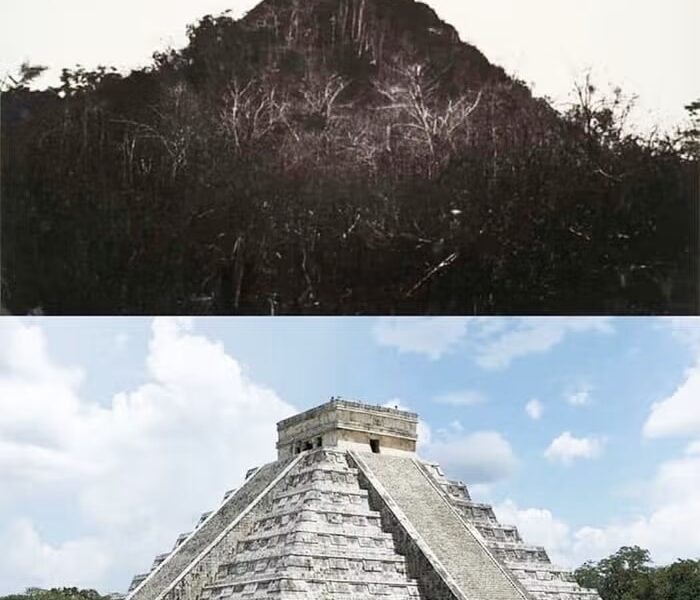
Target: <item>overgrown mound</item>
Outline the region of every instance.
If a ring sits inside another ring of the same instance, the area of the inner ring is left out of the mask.
[[[467,44],[427,6],[410,0],[266,0],[242,19],[206,17],[190,29],[187,48],[154,56],[154,66],[123,78],[108,69],[64,71],[62,87],[35,93],[20,84],[3,98],[3,253],[4,301],[17,313],[39,306],[49,313],[463,313],[689,312],[693,310],[696,248],[694,164],[671,141],[648,143],[625,135],[617,117],[621,99],[596,104],[593,87],[583,88],[582,104],[563,117]]]

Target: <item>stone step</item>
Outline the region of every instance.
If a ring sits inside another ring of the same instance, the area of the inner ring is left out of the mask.
[[[333,461],[317,461],[306,465],[302,466],[293,473],[296,475],[301,475],[318,472],[333,473],[358,475],[357,469],[349,466],[347,463],[340,463]]]
[[[350,453],[360,468],[367,473],[370,486],[374,480],[384,490],[376,492],[389,496],[385,499],[396,503],[412,528],[416,531],[421,543],[427,545],[465,597],[481,600],[525,600],[525,596],[515,578],[491,556],[478,537],[468,527],[453,509],[450,502],[431,476],[427,474],[419,464],[410,458],[368,454]]]
[[[249,580],[233,585],[211,585],[206,587],[201,600],[208,600],[248,598],[276,598],[281,596],[287,598],[287,592],[302,594],[294,597],[303,598],[332,598],[338,600],[345,597],[355,600],[380,597],[389,600],[405,598],[420,598],[417,582],[395,583],[382,583],[365,579],[350,581],[327,578],[299,579],[288,578],[280,579],[268,579],[262,578]]]
[[[186,533],[181,533],[177,538],[173,547],[173,551],[174,550],[184,543],[187,539],[193,533],[191,532],[184,532]]]
[[[219,576],[224,577],[234,574],[241,575],[262,570],[278,569],[289,566],[300,566],[304,567],[313,566],[318,569],[331,571],[336,570],[358,570],[378,571],[378,565],[385,571],[397,572],[406,575],[406,558],[397,554],[373,558],[360,555],[353,557],[343,553],[328,554],[309,548],[308,554],[288,553],[267,558],[245,561],[238,559],[219,565]]]
[[[311,567],[306,568],[293,566],[286,566],[279,569],[259,569],[254,571],[238,572],[217,578],[217,585],[238,584],[247,580],[252,577],[272,580],[282,578],[290,578],[302,580],[323,579],[332,579],[340,581],[356,581],[360,575],[364,581],[371,581],[375,583],[394,583],[398,584],[405,583],[407,579],[405,572],[393,570],[384,570],[379,562],[375,563],[381,570],[373,571],[363,567],[362,565],[367,565],[371,568],[373,564],[359,561],[360,565],[360,571],[315,568]]]
[[[424,470],[445,492],[451,498],[459,500],[471,502],[471,497],[466,484],[460,480],[454,480],[447,477],[438,463],[423,461],[420,462]]]
[[[545,557],[547,556],[546,560],[539,560],[536,562],[543,562],[548,563],[549,561],[548,556],[544,547],[528,544],[522,541],[511,541],[505,540],[487,539],[489,547],[493,549],[510,550],[517,550],[531,554],[535,554],[541,557],[543,552]]]
[[[278,515],[272,514],[256,521],[246,539],[252,539],[259,536],[284,535],[297,530],[321,533],[336,533],[349,535],[356,534],[365,536],[373,534],[391,536],[381,530],[381,518],[379,514],[369,509],[368,504],[362,513],[343,512],[342,510],[317,510],[306,507],[293,512],[287,512]]]
[[[461,500],[469,502],[472,500],[467,487],[462,481],[454,480],[448,480],[446,479],[443,485],[441,484],[446,493],[451,497]]]
[[[483,523],[495,525],[500,525],[491,506],[487,504],[458,500],[454,498],[450,498],[451,503],[460,515],[464,517],[467,521],[475,523]]]
[[[294,492],[298,492],[303,490],[314,489],[318,491],[327,493],[334,492],[345,494],[360,491],[356,477],[349,476],[343,479],[338,478],[334,479],[321,476],[311,477],[309,473],[301,477],[292,477],[281,483],[279,488],[276,491],[275,497],[279,497],[283,494],[287,495]]]
[[[303,487],[274,494],[270,509],[271,511],[292,510],[299,510],[306,505],[317,506],[334,506],[346,508],[369,507],[367,491],[357,488],[339,490],[335,487],[327,486],[323,489],[311,486],[303,486]]]
[[[575,588],[559,589],[549,588],[540,586],[528,590],[531,595],[538,600],[600,600],[597,592],[590,590],[585,590],[579,587]]]
[[[233,488],[231,489],[226,491],[223,496],[223,502],[225,502],[231,495],[236,493],[237,489],[238,488]]]
[[[304,454],[300,462],[300,468],[304,468],[314,464],[322,463],[323,464],[335,464],[341,467],[349,467],[344,452],[342,452],[326,448],[322,448]]]
[[[312,545],[303,542],[285,545],[284,549],[273,544],[263,548],[236,551],[234,563],[239,561],[244,562],[259,560],[279,558],[282,553],[288,553],[300,556],[323,556],[327,558],[346,558],[350,560],[360,559],[377,560],[389,560],[396,557],[402,557],[398,555],[393,547],[383,546],[355,546],[351,547],[345,546],[328,546]]]
[[[152,565],[151,570],[152,571],[158,567],[170,554],[171,553],[164,553],[156,556]]]
[[[138,574],[133,577],[131,583],[129,587],[128,592],[130,592],[137,588],[148,576],[148,573],[144,574]]]
[[[308,486],[312,486],[316,487],[320,484],[339,486],[339,491],[343,491],[346,489],[358,489],[356,473],[339,471],[330,469],[315,468],[300,472],[295,472],[287,476],[281,485],[280,491],[287,491]]]
[[[392,535],[381,531],[377,532],[360,530],[352,533],[328,533],[324,531],[317,531],[307,526],[303,529],[293,529],[286,532],[261,535],[251,535],[238,542],[237,552],[245,552],[274,546],[280,544],[313,544],[319,547],[368,548],[394,548]]]
[[[568,569],[547,562],[505,561],[506,566],[515,573],[519,574],[532,573],[537,574],[538,572],[545,573],[550,573],[565,579],[567,578],[572,581],[574,580],[573,575]]]
[[[332,598],[332,600],[413,600],[421,598],[420,593],[417,589],[408,589],[399,591],[395,590],[391,591],[386,594],[379,595],[374,591],[370,592],[368,586],[364,592],[358,588],[354,591],[347,593],[342,593],[336,590],[332,592],[332,595],[324,589],[316,592],[312,594],[307,591],[296,591],[284,590],[270,591],[266,589],[237,596],[224,596],[212,597],[212,600],[217,600],[219,597],[222,600],[234,600],[238,598],[249,600],[328,600]],[[209,596],[201,599],[208,600]]]
[[[545,593],[549,594],[554,593],[578,593],[584,591],[576,583],[568,582],[559,582],[553,581],[549,582],[539,581],[530,581],[530,585],[528,586],[528,590],[534,593]]]
[[[505,563],[524,563],[537,562],[546,564],[550,564],[550,560],[544,548],[533,546],[528,546],[525,544],[508,544],[489,541],[488,546],[492,553]]]
[[[255,529],[268,529],[285,525],[291,522],[309,521],[326,522],[332,525],[341,524],[359,526],[375,525],[380,526],[381,522],[380,515],[377,511],[373,511],[366,505],[362,507],[350,507],[346,508],[341,506],[325,505],[318,501],[308,503],[302,507],[294,507],[290,510],[287,506],[282,510],[272,510],[268,516],[256,522]]]
[[[516,527],[512,526],[497,525],[490,523],[483,523],[479,522],[474,524],[487,542],[495,541],[498,542],[507,542],[524,543]]]
[[[598,593],[594,591],[593,592],[581,589],[574,592],[563,592],[559,593],[553,592],[530,592],[532,597],[536,600],[600,600]]]
[[[283,526],[273,527],[266,529],[256,527],[250,534],[243,539],[240,543],[257,540],[262,538],[285,537],[298,532],[302,532],[319,536],[327,536],[331,539],[338,536],[346,538],[360,537],[378,539],[383,538],[393,541],[391,534],[385,533],[378,524],[370,524],[362,526],[340,524],[334,525],[327,522],[319,522],[305,520]]]
[[[273,504],[297,503],[309,498],[322,498],[328,501],[341,504],[351,503],[354,504],[366,502],[367,496],[367,491],[360,488],[352,487],[347,489],[343,488],[324,487],[323,489],[310,484],[306,484],[293,489],[275,490]]]

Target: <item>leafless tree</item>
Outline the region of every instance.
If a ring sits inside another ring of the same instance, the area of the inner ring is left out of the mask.
[[[582,80],[575,82],[573,92],[574,100],[569,106],[569,115],[575,119],[583,128],[586,135],[590,137],[596,137],[607,143],[618,141],[630,133],[628,129],[630,115],[635,108],[637,97],[625,95],[620,87],[616,87],[606,93],[598,88],[593,82],[592,74],[588,71]]]
[[[350,82],[338,75],[331,75],[326,78],[320,79],[313,79],[309,78],[305,81],[302,93],[306,103],[311,112],[321,116],[328,122],[332,120],[335,106],[339,97],[349,86]]]
[[[199,112],[198,102],[194,93],[185,85],[181,83],[166,90],[159,104],[149,107],[155,117],[151,123],[122,119],[113,119],[111,122],[129,126],[124,132],[121,147],[123,159],[123,174],[125,181],[133,181],[134,166],[137,164],[143,174],[150,174],[152,167],[152,159],[143,157],[136,163],[137,149],[142,143],[155,142],[165,150],[170,168],[170,177],[174,179],[180,171],[187,167],[190,151],[197,128],[197,119]]]
[[[256,80],[252,80],[243,87],[237,81],[230,87],[225,97],[224,108],[221,113],[221,124],[225,132],[230,135],[238,152],[242,151],[247,144],[259,141],[280,126],[285,127],[296,137],[287,117],[289,106],[287,99],[277,93],[276,89],[263,87]]]
[[[437,98],[439,78],[430,78],[424,65],[413,65],[397,70],[399,82],[391,86],[375,84],[376,90],[390,102],[385,108],[396,112],[401,120],[393,126],[402,128],[415,132],[416,138],[427,146],[430,156],[436,158],[439,146],[445,143],[454,148],[458,132],[467,125],[471,116],[478,107],[482,96],[481,90],[475,97],[465,94],[456,100],[450,99],[445,102]]]

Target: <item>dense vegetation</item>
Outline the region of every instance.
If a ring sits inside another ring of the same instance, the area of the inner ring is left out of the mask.
[[[574,572],[576,579],[581,586],[597,589],[602,600],[697,600],[700,596],[700,560],[679,560],[670,565],[661,567],[652,567],[649,552],[636,546],[622,548],[614,554],[596,563],[588,562]]]
[[[103,596],[94,590],[79,589],[74,587],[70,588],[65,587],[63,588],[54,588],[46,590],[39,588],[28,588],[23,594],[16,594],[0,597],[0,600],[109,600],[109,596]]]
[[[64,70],[61,87],[31,92],[27,83],[41,70],[26,65],[2,99],[2,257],[3,301],[12,312],[91,313],[287,313],[689,313],[697,309],[697,130],[669,139],[644,139],[625,133],[626,102],[621,94],[603,98],[589,81],[579,84],[579,102],[563,116],[489,62],[424,5],[408,0],[266,0],[243,19],[206,17],[190,30],[187,48],[154,56],[153,66],[123,77],[108,68]]]

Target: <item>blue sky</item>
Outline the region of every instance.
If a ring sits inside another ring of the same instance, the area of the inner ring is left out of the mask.
[[[154,555],[168,549],[179,532],[190,529],[200,513],[216,505],[224,491],[237,485],[246,469],[274,458],[275,421],[338,396],[411,408],[421,417],[421,456],[440,462],[451,477],[464,479],[476,499],[493,503],[502,521],[518,525],[527,541],[544,545],[556,561],[572,566],[607,555],[625,543],[647,546],[658,563],[700,554],[700,321],[691,319],[468,319],[256,318],[176,320],[166,319],[27,319],[0,320],[0,543],[8,555],[0,563],[0,594],[33,585],[86,585],[105,592],[125,589],[132,573],[147,569]]]
[[[636,0],[589,0],[585,3],[556,0],[426,0],[442,18],[456,27],[463,39],[477,45],[490,60],[530,84],[537,95],[552,97],[560,107],[569,102],[573,81],[580,80],[586,70],[592,69],[596,83],[606,88],[619,85],[629,95],[639,95],[639,109],[631,118],[644,131],[656,125],[671,129],[686,117],[683,107],[700,96],[700,79],[691,75],[697,71],[694,58],[697,53],[696,24],[700,19],[700,4],[695,0],[640,1]],[[56,84],[62,67],[109,65],[128,70],[149,64],[154,51],[186,45],[186,27],[205,15],[229,10],[238,18],[257,4],[259,0],[123,0],[117,4],[87,0],[28,0],[13,2],[0,2],[0,80],[9,72],[14,72],[24,59],[51,67],[43,83]]]

